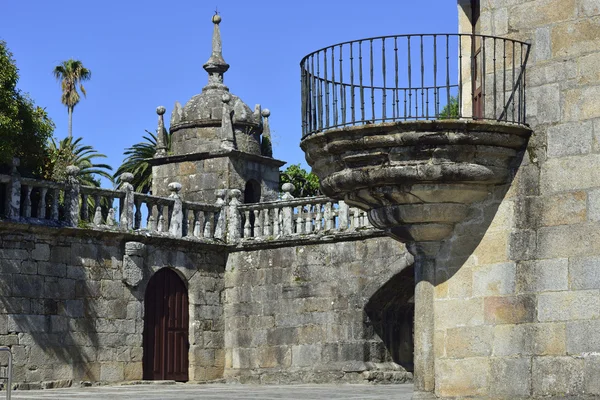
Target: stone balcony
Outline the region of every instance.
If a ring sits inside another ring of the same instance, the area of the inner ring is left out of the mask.
[[[372,224],[404,242],[440,241],[452,234],[453,225],[466,219],[469,204],[483,200],[494,186],[507,183],[512,178],[517,161],[526,147],[531,131],[526,125],[525,68],[529,52],[529,44],[502,38],[456,34],[429,34],[372,38],[333,45],[308,55],[301,61],[303,133],[301,144],[309,164],[321,180],[322,190],[326,195],[367,211]]]

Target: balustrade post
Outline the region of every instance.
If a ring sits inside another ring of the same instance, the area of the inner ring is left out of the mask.
[[[21,187],[21,178],[20,174],[17,169],[20,164],[20,158],[13,158],[11,165],[11,177],[7,190],[5,203],[6,207],[6,214],[8,219],[14,220],[19,219],[20,213]]]
[[[271,233],[272,231],[271,227],[270,214],[271,214],[269,209],[264,209],[263,212],[263,235],[268,237]]]
[[[244,228],[244,238],[248,238],[252,236],[252,227],[250,219],[250,211],[248,210],[247,209],[244,213],[245,217]]]
[[[289,235],[293,234],[294,227],[293,214],[293,207],[285,205],[282,209],[282,215],[283,235]],[[294,197],[291,193],[295,188],[293,184],[289,183],[282,184],[282,190],[285,192],[282,196],[282,200],[285,201],[294,199]]]
[[[280,232],[279,215],[279,207],[278,209],[277,207],[273,209],[273,234],[275,237],[279,236]]]
[[[177,238],[181,238],[183,233],[183,218],[182,203],[181,199],[178,194],[182,187],[181,183],[173,182],[168,184],[168,188],[171,192],[169,198],[174,200],[172,209],[171,214],[169,217],[169,234]]]
[[[325,217],[325,225],[324,230],[327,231],[331,230],[333,227],[333,222],[332,203],[328,201],[325,205],[325,213],[324,211]]]
[[[339,230],[342,231],[346,230],[348,227],[349,217],[348,213],[349,209],[348,205],[343,201],[340,200],[338,203],[339,207],[338,211],[339,223]]]
[[[240,213],[238,207],[241,203],[240,199],[241,197],[241,191],[237,189],[232,189],[229,193],[229,199],[228,219],[227,223],[228,231],[228,242],[237,242],[241,237],[241,228],[242,230]]]
[[[77,176],[81,170],[76,166],[66,166],[67,180],[65,202],[65,217],[67,225],[73,227],[77,227],[79,220],[80,206],[79,201],[80,185]]]
[[[49,188],[43,187],[39,189],[40,198],[39,200],[37,214],[37,218],[41,219],[45,219],[46,217],[46,196]]]
[[[23,185],[25,186],[24,207],[23,213],[25,218],[30,218],[31,216],[31,207],[32,209],[31,195],[33,188],[31,185]]]
[[[321,204],[319,203],[318,202],[315,206],[316,215],[315,220],[315,225],[314,229],[316,233],[317,232],[321,231],[322,225],[322,219]]]
[[[194,222],[195,220],[193,227],[194,231],[193,232],[194,237],[198,238],[203,237],[203,233],[204,233],[203,229],[204,215],[203,211],[195,210],[194,213]],[[201,222],[202,219],[202,224]]]
[[[261,237],[262,235],[262,224],[260,211],[255,209],[253,212],[254,214],[254,223],[253,236],[256,237]]]
[[[131,183],[134,177],[132,173],[123,173],[120,177],[122,182],[120,186],[119,190],[125,192],[125,197],[121,205],[120,224],[121,229],[125,230],[129,230],[133,229],[134,223],[134,188]]]
[[[101,225],[102,225],[102,215],[100,197],[99,195],[94,195],[94,203],[95,211],[93,220],[93,224],[97,227]]]
[[[227,195],[227,189],[219,189],[215,191],[217,199],[215,205],[219,208],[218,215],[216,221],[215,227],[214,238],[222,240],[225,240],[227,227],[227,203],[226,199]]]

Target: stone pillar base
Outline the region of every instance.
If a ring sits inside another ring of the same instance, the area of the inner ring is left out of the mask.
[[[437,399],[437,398],[433,392],[415,391],[412,396],[412,400],[430,400]]]

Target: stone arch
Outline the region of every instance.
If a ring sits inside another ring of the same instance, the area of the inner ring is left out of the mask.
[[[150,380],[166,380],[187,381],[189,376],[189,322],[190,318],[188,289],[185,281],[176,270],[169,268],[162,268],[153,275],[147,285],[144,297],[143,365],[143,378]]]

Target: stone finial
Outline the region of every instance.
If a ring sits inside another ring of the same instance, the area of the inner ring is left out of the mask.
[[[172,182],[168,184],[168,188],[170,192],[171,190],[171,196],[177,196],[180,191],[181,191],[182,187],[182,186],[180,183],[176,182]]]
[[[222,129],[221,138],[221,148],[225,150],[235,150],[235,139],[233,127],[232,114],[233,112],[229,104],[231,100],[231,95],[228,93],[224,93],[222,97],[222,112],[221,131]]]
[[[294,192],[295,187],[293,184],[288,182],[289,183],[285,183],[282,185],[282,189],[284,193],[282,196],[282,200],[289,200],[294,198],[294,197],[291,193],[293,190]]]
[[[13,157],[11,163],[11,174],[13,175],[18,174],[18,168],[20,165],[20,159],[17,157]]]
[[[229,192],[229,197],[231,200],[236,199],[238,203],[239,202],[241,198],[242,193],[241,192],[239,189],[231,189]]]
[[[66,167],[66,174],[69,176],[76,176],[79,174],[80,170],[80,168],[74,165],[70,165]]]
[[[68,165],[65,170],[67,177],[67,181],[70,182],[75,183],[73,182],[78,182],[77,177],[80,171],[79,167],[72,165]]]
[[[254,109],[253,116],[254,120],[258,123],[260,122],[261,116],[261,106],[260,104],[256,104]]]
[[[120,175],[120,180],[123,182],[130,183],[133,181],[134,177],[135,176],[131,173],[127,172],[124,173]]]
[[[223,74],[229,69],[229,65],[225,61],[222,54],[222,44],[219,25],[221,21],[221,15],[216,14],[211,18],[214,25],[212,41],[212,53],[208,61],[204,64],[203,68],[209,73],[209,81],[207,87],[211,87],[215,88],[224,87],[223,82]]]
[[[181,122],[181,121],[183,114],[183,110],[181,105],[177,100],[172,111],[170,123],[171,127]]]
[[[263,128],[261,146],[261,152],[263,156],[272,157],[273,154],[272,147],[271,135],[269,122],[270,110],[266,108],[262,110],[261,114],[263,118]]]
[[[164,157],[167,155],[166,134],[166,130],[164,126],[164,115],[166,111],[165,106],[159,106],[156,110],[158,117],[157,137],[156,146],[156,152],[154,157]]]

